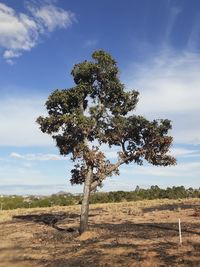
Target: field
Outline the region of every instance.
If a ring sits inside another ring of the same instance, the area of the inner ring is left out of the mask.
[[[89,230],[80,237],[78,233],[79,218],[80,206],[57,207],[34,209],[22,209],[10,211],[0,211],[0,266],[5,267],[14,266],[18,267],[41,266],[69,267],[122,266],[126,267],[133,266],[164,266],[200,266],[200,199],[189,199],[185,200],[159,200],[131,202],[126,202],[114,204],[105,204],[91,205],[89,223]],[[182,246],[179,241],[178,219],[181,218],[182,236]]]

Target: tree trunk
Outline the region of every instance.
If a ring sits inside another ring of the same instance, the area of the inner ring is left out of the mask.
[[[88,226],[88,222],[89,204],[90,190],[92,179],[92,171],[91,167],[89,167],[87,175],[85,180],[84,187],[83,197],[81,209],[80,224],[80,231],[79,229],[80,234],[87,230]]]

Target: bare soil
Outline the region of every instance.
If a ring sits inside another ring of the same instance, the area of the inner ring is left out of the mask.
[[[186,200],[159,200],[132,202],[126,202],[114,204],[105,204],[91,205],[89,223],[89,230],[79,237],[78,231],[80,206],[43,208],[39,209],[28,209],[9,211],[0,211],[0,267],[7,267],[11,266],[22,267],[36,266],[61,267],[86,267],[105,266],[109,267],[117,266],[132,267],[139,266],[144,267],[148,266],[152,267],[161,266],[165,267],[184,266],[200,266],[200,199],[188,199]],[[182,236],[182,246],[179,241],[178,219],[181,218]]]

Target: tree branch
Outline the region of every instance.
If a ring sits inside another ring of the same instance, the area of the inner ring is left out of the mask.
[[[130,157],[128,157],[122,160],[121,158],[116,164],[112,165],[112,166],[108,171],[101,175],[101,177],[99,177],[99,179],[95,181],[91,184],[90,190],[93,191],[98,187],[96,186],[99,186],[105,178],[109,175],[121,165],[125,163]]]

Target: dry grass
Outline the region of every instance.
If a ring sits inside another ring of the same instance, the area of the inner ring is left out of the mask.
[[[184,200],[158,200],[90,205],[89,231],[85,232],[82,236],[79,236],[78,231],[80,206],[56,207],[47,208],[21,209],[10,211],[1,211],[0,214],[0,266],[5,267],[14,266],[18,267],[29,266],[81,267],[82,266],[142,266],[200,266],[200,218],[199,214],[200,204],[200,199],[188,199]],[[178,218],[181,218],[182,226],[183,242],[182,247],[179,243],[178,230]]]

